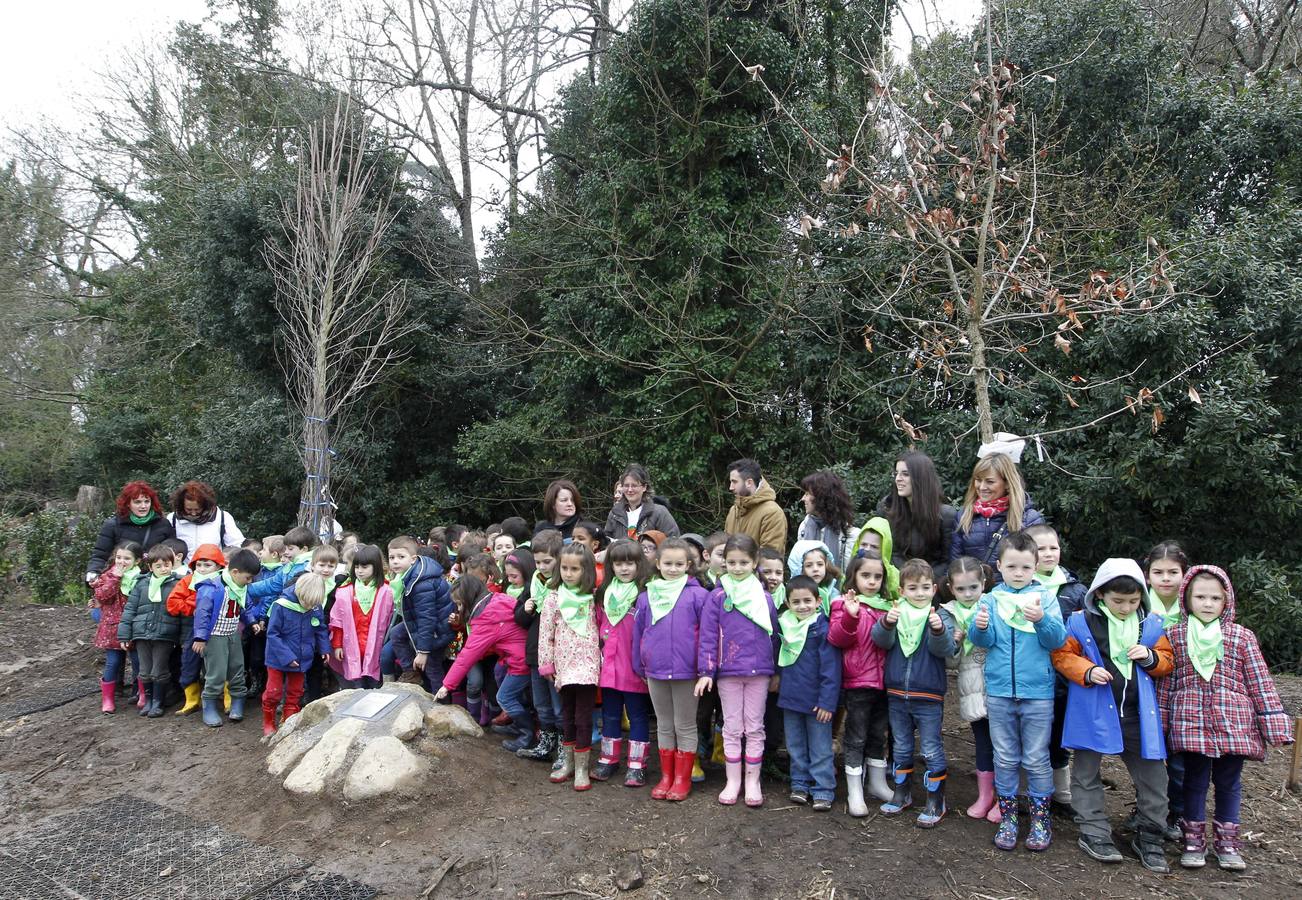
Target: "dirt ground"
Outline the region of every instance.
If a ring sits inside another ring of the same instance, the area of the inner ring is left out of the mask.
[[[1001,853],[990,844],[994,826],[966,818],[961,811],[975,797],[970,732],[951,708],[944,732],[950,760],[950,812],[932,832],[914,828],[913,817],[850,819],[842,802],[829,814],[790,805],[782,784],[767,782],[763,809],[723,808],[714,800],[723,779],[718,770],[683,804],[666,804],[612,780],[584,794],[546,782],[546,766],[507,756],[495,735],[449,745],[426,798],[387,804],[323,804],[293,799],[265,774],[256,710],[245,723],[209,730],[196,717],[143,720],[131,709],[104,716],[96,693],[51,710],[0,721],[0,842],[49,816],[125,792],[152,800],[297,855],[317,866],[365,882],[391,897],[616,897],[615,871],[637,859],[646,883],[627,897],[949,897],[960,898],[1145,896],[1219,898],[1298,896],[1302,889],[1298,839],[1302,829],[1301,798],[1283,790],[1290,751],[1273,749],[1267,761],[1246,768],[1243,813],[1248,871],[1238,876],[1215,868],[1152,876],[1128,853],[1128,834],[1118,835],[1127,861],[1110,867],[1089,861],[1075,846],[1076,832],[1067,816],[1055,816],[1055,844],[1045,854]],[[83,610],[0,604],[0,706],[55,679],[97,679],[98,653],[89,643],[94,629]],[[1119,824],[1132,796],[1122,767],[1110,765],[1109,810]],[[1280,678],[1289,713],[1302,709],[1302,679]],[[440,869],[446,871],[433,892],[423,894]]]

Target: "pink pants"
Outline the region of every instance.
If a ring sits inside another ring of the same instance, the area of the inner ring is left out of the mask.
[[[745,757],[748,762],[756,763],[762,760],[765,740],[764,719],[770,675],[718,678],[717,689],[723,713],[723,725],[722,730],[725,758],[732,762],[740,762],[743,757],[742,737],[744,733],[747,752]]]

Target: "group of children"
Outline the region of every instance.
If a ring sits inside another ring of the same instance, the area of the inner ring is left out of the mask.
[[[889,523],[876,517],[860,530],[842,574],[826,544],[800,540],[786,559],[743,534],[672,537],[656,533],[606,543],[597,525],[579,522],[569,540],[553,529],[531,533],[518,518],[482,533],[441,526],[423,544],[403,535],[381,550],[346,536],[336,550],[300,527],[232,551],[201,545],[184,567],[174,547],[121,545],[93,590],[100,623],[95,644],[105,649],[103,710],[113,712],[115,687],[129,655],[136,674],[141,715],[159,717],[177,647],[185,713],[201,706],[205,724],[218,726],[224,692],[230,721],[241,719],[246,695],[261,693],[265,732],[273,733],[281,701],[284,719],[334,684],[371,689],[394,677],[410,679],[510,736],[502,746],[522,758],[552,762],[550,780],[583,792],[625,767],[624,785],[641,788],[647,781],[653,715],[660,772],[650,796],[680,802],[702,778],[699,749],[710,741],[714,712],[721,713],[722,805],[762,806],[761,771],[784,735],[792,801],[823,812],[833,806],[839,743],[849,815],[866,816],[870,795],[888,817],[918,806],[917,826],[932,828],[945,817],[948,767],[941,727],[951,670],[976,749],[977,800],[966,814],[996,824],[995,846],[1013,851],[1021,835],[1020,781],[1025,776],[1025,849],[1042,852],[1052,843],[1050,802],[1070,803],[1080,827],[1080,849],[1101,862],[1121,862],[1104,809],[1101,758],[1118,755],[1130,773],[1136,796],[1133,848],[1147,869],[1168,872],[1162,840],[1181,840],[1183,867],[1205,865],[1207,793],[1215,784],[1214,851],[1221,868],[1240,869],[1239,807],[1242,763],[1294,737],[1252,632],[1234,623],[1234,590],[1226,573],[1212,565],[1193,566],[1177,544],[1161,543],[1143,561],[1108,559],[1087,588],[1061,566],[1057,532],[1041,523],[999,541],[996,572],[970,556],[952,560],[942,578],[919,558],[893,565]],[[600,711],[600,750],[593,760],[594,712]],[[926,761],[915,800],[915,756]]]

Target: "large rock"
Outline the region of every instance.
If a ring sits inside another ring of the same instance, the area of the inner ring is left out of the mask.
[[[351,766],[344,784],[344,799],[351,801],[364,800],[391,793],[412,793],[419,787],[431,769],[430,763],[413,752],[398,737],[382,736],[371,741],[367,744]]]
[[[416,793],[429,783],[428,776],[447,739],[482,736],[482,730],[462,707],[438,704],[420,686],[390,683],[377,690],[344,690],[315,701],[281,725],[280,729],[266,741],[271,748],[267,760],[267,772],[282,781],[286,790],[301,795],[324,795],[351,801],[368,799],[395,792]]]

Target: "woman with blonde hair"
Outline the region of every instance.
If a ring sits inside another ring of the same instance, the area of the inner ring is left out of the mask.
[[[967,489],[958,523],[952,535],[949,557],[951,561],[964,556],[971,556],[993,567],[998,555],[999,543],[1008,535],[1045,521],[1026,490],[1016,463],[1005,453],[995,452],[985,456],[977,462]]]

